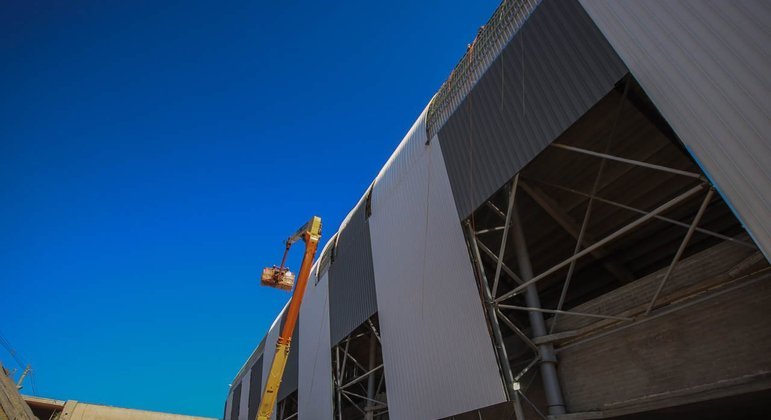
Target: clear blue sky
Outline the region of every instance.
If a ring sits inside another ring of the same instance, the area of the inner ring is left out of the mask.
[[[229,383],[288,298],[288,293],[257,287],[260,267],[280,261],[283,239],[315,212],[324,218],[327,239],[361,195],[497,5],[498,1],[339,2],[57,1],[12,0],[0,3],[0,279],[1,285],[0,332],[34,368],[37,395],[112,405],[220,417]],[[17,366],[2,348],[0,360],[10,368]]]

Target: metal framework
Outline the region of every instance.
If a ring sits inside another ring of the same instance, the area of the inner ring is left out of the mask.
[[[277,407],[276,420],[289,420],[297,418],[298,414],[298,409],[297,392],[295,391],[282,400],[278,403]]]
[[[382,360],[381,340],[374,315],[340,342],[332,348],[332,363],[335,405],[334,417],[339,420],[351,418],[359,418],[368,420],[377,419],[387,419],[388,409],[386,397],[385,378]],[[362,354],[366,355],[366,359],[361,359]],[[351,413],[357,413],[352,417]]]
[[[592,192],[583,192],[556,184],[527,178],[518,173],[506,188],[506,207],[503,211],[490,200],[483,205],[501,220],[502,225],[476,230],[472,217],[465,222],[465,232],[488,319],[494,346],[509,399],[515,406],[516,418],[523,419],[521,400],[527,402],[539,416],[546,418],[525,396],[521,381],[535,365],[539,365],[550,416],[566,413],[556,373],[556,343],[578,335],[574,330],[554,334],[559,317],[587,317],[607,321],[611,326],[601,332],[603,336],[692,304],[688,299],[673,303],[664,310],[656,312],[661,299],[661,292],[674,271],[693,235],[697,232],[744,246],[755,247],[750,243],[699,227],[706,209],[715,197],[714,190],[705,177],[701,174],[562,144],[552,144],[553,148],[603,160],[594,182]],[[679,246],[646,306],[635,314],[596,314],[564,310],[565,299],[579,259],[589,256],[601,261],[601,265],[623,284],[634,280],[634,276],[621,264],[611,258],[606,248],[614,241],[638,229],[651,220],[662,221],[686,229]],[[687,189],[650,210],[637,209],[599,196],[597,186],[604,167],[605,160],[653,171],[659,171],[689,179]],[[532,272],[529,253],[519,216],[517,197],[521,192],[525,193],[577,242],[571,255],[537,274]],[[591,218],[592,206],[596,201],[640,215],[639,217],[601,238],[593,238],[586,232]],[[536,184],[542,184],[588,199],[583,219],[579,225]],[[566,268],[567,272],[563,281],[559,300],[555,308],[541,307],[537,286],[545,279]],[[526,366],[515,374],[512,370],[502,328],[507,328],[533,353]],[[700,204],[689,224],[663,216],[666,211],[700,196]],[[497,253],[484,244],[482,238],[494,232],[503,232]],[[527,313],[529,323],[527,327],[520,325],[505,314],[503,310]],[[506,252],[516,252],[517,273],[504,262]],[[548,333],[545,328],[544,314],[553,315]],[[510,303],[516,297],[523,297],[526,305]],[[482,259],[483,254],[492,264],[487,272]],[[699,294],[698,299],[708,299],[712,294]],[[759,273],[768,278],[769,273]]]

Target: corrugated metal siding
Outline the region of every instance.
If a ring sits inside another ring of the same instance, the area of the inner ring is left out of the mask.
[[[771,1],[696,1],[692,0],[670,1],[661,0],[612,2],[581,0],[584,6],[678,136],[689,148],[748,229],[767,257],[771,257],[771,115],[771,78],[767,75],[771,65],[771,29]]]
[[[261,399],[262,381],[262,368],[263,364],[262,361],[263,359],[261,355],[256,361],[254,365],[251,369],[250,380],[250,390],[248,408],[248,415],[250,420],[256,418],[259,405]]]
[[[239,420],[240,407],[241,393],[242,384],[239,382],[233,390],[232,397],[230,420]]]
[[[238,420],[249,420],[249,400],[251,385],[251,374],[253,370],[251,368],[243,377],[240,382],[241,392],[241,396],[239,400],[239,409]]]
[[[438,133],[460,217],[464,219],[609,91],[627,72],[626,67],[576,0],[543,0],[464,101]]]
[[[426,139],[426,119],[427,107],[420,115],[376,177],[374,184],[378,186],[372,190],[372,207],[381,206],[406,177],[408,172],[415,164],[414,162],[421,156],[425,147]]]
[[[406,143],[417,145],[412,149],[411,166],[404,168],[390,167],[400,174],[385,173],[381,179],[399,180],[397,184],[387,184],[386,191],[381,191],[379,182],[374,185],[372,214],[369,220],[371,232],[374,268],[385,371],[388,393],[389,417],[397,419],[419,419],[440,418],[501,402],[505,399],[503,387],[461,228],[438,140],[425,145],[425,130],[413,130],[414,138],[406,139]]]
[[[469,48],[461,60],[453,70],[449,78],[442,86],[430,103],[427,115],[427,132],[429,137],[436,135],[441,128],[498,56],[502,50],[540,2],[540,0],[510,0],[502,2],[480,32],[473,42],[473,48]]]
[[[329,272],[329,288],[330,324],[331,344],[336,344],[377,311],[377,307],[370,238],[370,232],[365,213],[365,200],[361,200],[339,232],[334,260],[331,264]]]
[[[317,420],[332,419],[332,376],[330,335],[329,322],[329,280],[328,275],[322,275],[319,280],[315,282],[316,269],[314,269],[312,280],[308,284],[303,301],[299,318],[298,326],[303,338],[298,348],[299,361],[298,408],[299,420]]]
[[[279,402],[288,396],[288,395],[297,390],[298,384],[298,365],[300,338],[298,325],[296,324],[293,332],[290,351],[279,391],[277,397]],[[286,316],[282,316],[281,321],[281,329],[283,330],[286,320]]]

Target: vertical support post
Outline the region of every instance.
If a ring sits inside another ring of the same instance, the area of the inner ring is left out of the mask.
[[[335,347],[335,351],[337,375],[335,379],[335,386],[337,406],[337,416],[338,420],[342,420],[342,394],[341,390],[342,382],[342,373],[340,370],[339,345]]]
[[[491,293],[483,267],[481,263],[481,257],[476,239],[475,233],[470,223],[466,222],[466,227],[468,240],[476,270],[479,274],[478,280],[483,294],[484,304],[493,334],[494,345],[499,364],[501,369],[505,387],[505,392],[507,399],[511,399],[511,395],[513,391],[513,375],[511,371],[498,320],[495,310],[496,306]]]
[[[540,359],[540,367],[545,393],[550,415],[566,414],[565,404],[563,399],[556,368],[557,360],[553,344],[538,344]],[[521,278],[526,283],[534,277],[529,255],[517,207],[512,208],[512,223],[511,230],[513,234],[514,244]],[[528,314],[533,338],[547,335],[545,321],[542,313],[529,310]],[[540,300],[536,284],[529,284],[525,292],[525,299],[528,307],[541,308]]]
[[[367,385],[367,400],[365,410],[365,420],[373,420],[374,417],[373,404],[375,396],[375,377],[374,370],[376,366],[376,358],[375,358],[378,341],[374,329],[370,332],[369,352],[369,358],[368,371],[371,372],[368,378]]]
[[[501,243],[498,255],[491,294],[493,298],[496,297],[501,273],[508,235],[508,233],[510,226],[512,209],[515,201],[517,186],[518,186],[519,174],[517,174],[513,180],[508,199],[507,211],[505,221],[504,229],[502,235]]]

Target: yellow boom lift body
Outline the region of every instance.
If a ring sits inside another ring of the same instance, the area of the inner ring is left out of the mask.
[[[287,269],[285,265],[288,252],[291,246],[299,240],[304,240],[306,247],[292,296],[287,311],[284,325],[276,344],[276,349],[257,413],[257,420],[269,420],[276,403],[277,395],[282,379],[290,349],[291,338],[298,318],[301,304],[321,234],[321,219],[315,216],[285,241],[286,246],[281,265],[265,268],[261,278],[261,283],[266,286],[287,290],[291,290],[295,279],[293,274]]]

